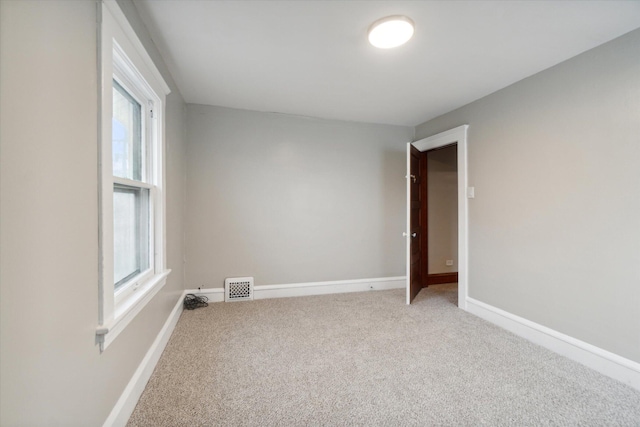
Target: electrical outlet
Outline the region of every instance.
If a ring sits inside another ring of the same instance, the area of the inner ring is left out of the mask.
[[[446,266],[453,266],[453,260],[446,260]]]

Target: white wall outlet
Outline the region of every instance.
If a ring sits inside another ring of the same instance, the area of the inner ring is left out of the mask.
[[[453,266],[453,260],[446,260],[446,266]]]

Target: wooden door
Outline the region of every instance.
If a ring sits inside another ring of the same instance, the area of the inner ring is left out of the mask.
[[[421,214],[422,204],[420,186],[421,182],[420,177],[420,165],[421,155],[420,151],[410,144],[408,144],[408,173],[407,180],[408,206],[407,237],[407,272],[408,276],[407,281],[407,304],[410,304],[423,287],[424,281],[421,238]]]

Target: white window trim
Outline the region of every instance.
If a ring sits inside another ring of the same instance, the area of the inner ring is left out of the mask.
[[[100,85],[99,102],[99,238],[99,306],[96,339],[102,353],[166,283],[170,270],[166,269],[165,191],[164,126],[165,98],[170,90],[115,0],[102,0],[99,10],[100,22],[98,49]],[[112,140],[111,136],[112,104],[112,83],[114,75],[128,86],[132,86],[132,79],[139,87],[139,81],[145,81],[142,90],[144,98],[153,100],[153,134],[152,141],[153,159],[149,172],[152,184],[136,182],[136,186],[150,189],[151,204],[154,209],[150,225],[152,238],[151,249],[155,253],[153,269],[122,292],[114,292],[113,267],[113,183],[127,184],[128,180],[112,177]]]

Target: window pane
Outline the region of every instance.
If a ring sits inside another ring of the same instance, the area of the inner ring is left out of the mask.
[[[143,173],[142,169],[143,163],[142,124],[141,105],[121,86],[113,79],[113,104],[112,127],[112,141],[113,175],[119,177],[141,181],[143,177]]]
[[[149,190],[116,185],[114,189],[114,282],[116,289],[135,276],[149,268]]]

